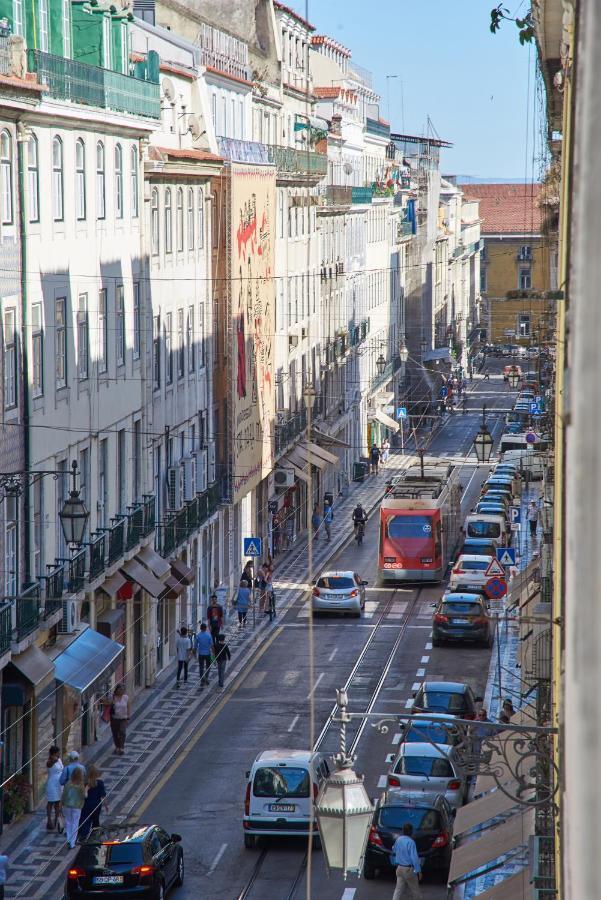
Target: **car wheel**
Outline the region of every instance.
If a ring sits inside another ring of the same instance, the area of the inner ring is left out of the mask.
[[[178,860],[177,871],[175,882],[176,887],[181,887],[184,882],[184,862],[183,853],[180,853]]]
[[[244,845],[246,849],[254,849],[256,843],[256,839],[255,835],[245,834],[244,835]]]
[[[363,875],[366,880],[371,880],[375,878],[376,874],[376,870],[374,866],[366,862],[365,861],[363,871]]]

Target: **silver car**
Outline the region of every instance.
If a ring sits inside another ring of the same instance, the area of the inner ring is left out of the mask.
[[[406,742],[400,745],[398,753],[387,776],[386,794],[388,798],[391,791],[398,790],[415,792],[420,791],[426,794],[442,794],[454,809],[462,806],[467,798],[468,788],[467,776],[460,765],[455,747],[447,745],[436,745],[423,742]]]
[[[312,593],[312,608],[314,612],[346,612],[353,613],[359,617],[365,605],[365,586],[367,582],[361,579],[359,575],[352,571],[330,571],[322,574],[316,581]]]

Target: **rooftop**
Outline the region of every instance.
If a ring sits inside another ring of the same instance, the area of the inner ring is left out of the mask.
[[[483,236],[487,234],[540,234],[542,226],[541,210],[539,204],[541,185],[537,183],[503,183],[481,184],[461,184],[464,197],[480,201],[480,217],[482,221],[481,232]]]
[[[315,27],[304,18],[291,8],[287,6],[282,3],[278,2],[278,0],[274,0],[274,5],[275,9],[285,13],[291,16],[304,26],[310,31],[314,31]]]
[[[346,47],[334,39],[331,38],[326,35],[314,35],[311,39],[312,45],[319,46],[323,45],[338,52],[343,56],[350,58],[351,56],[351,51]]]

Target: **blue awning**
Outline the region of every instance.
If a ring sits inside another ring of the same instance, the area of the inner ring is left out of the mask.
[[[119,643],[109,639],[89,627],[55,659],[55,676],[56,680],[68,685],[83,695],[90,695],[112,674],[125,648]]]

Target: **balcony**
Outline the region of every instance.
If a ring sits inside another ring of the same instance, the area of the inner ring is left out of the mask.
[[[89,577],[91,582],[103,573],[105,568],[106,542],[106,537],[105,533],[99,533],[89,542]]]
[[[100,529],[109,535],[108,544],[108,557],[107,562],[109,566],[118,561],[123,555],[125,551],[125,534],[126,516],[111,518],[111,527],[107,529]]]
[[[41,590],[39,582],[35,582],[24,589],[16,599],[16,637],[17,643],[21,641],[36,629],[40,618],[40,610]]]
[[[370,186],[355,186],[351,188],[352,194],[352,204],[371,204],[373,196],[373,188]]]
[[[289,417],[286,421],[278,423],[275,428],[275,449],[276,457],[280,455],[301,435],[305,433],[307,425],[307,419],[306,410],[303,406],[298,412]]]
[[[168,557],[176,550],[178,546],[186,541],[201,527],[218,508],[220,499],[220,485],[216,483],[209,486],[208,490],[201,494],[197,494],[195,498],[187,503],[180,509],[167,515],[163,523],[157,528],[155,546],[159,553],[164,557]]]
[[[159,84],[73,60],[56,56],[34,49],[27,50],[28,70],[37,74],[39,82],[43,84],[51,97],[89,106],[160,120],[160,107]]]
[[[48,574],[42,577],[45,583],[45,600],[43,616],[46,621],[53,613],[62,610],[62,599],[64,590],[65,574],[65,569],[64,565],[47,566]]]
[[[0,604],[0,655],[4,654],[10,650],[12,634],[12,605],[10,601],[5,601]]]
[[[268,161],[276,166],[278,175],[285,174],[325,177],[327,170],[327,155],[309,150],[299,149],[274,145],[267,145]]]
[[[332,206],[349,206],[352,202],[352,189],[350,186],[336,185],[327,185],[320,196],[321,201],[323,205]]]
[[[248,50],[247,44],[215,27],[202,23],[196,42],[200,46],[201,64],[210,67],[239,79],[251,81],[251,70],[249,65]]]
[[[369,118],[366,118],[366,132],[374,136],[389,139],[390,137],[390,127],[387,123],[377,120]]]

